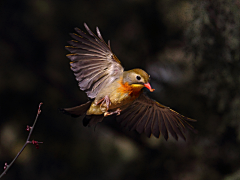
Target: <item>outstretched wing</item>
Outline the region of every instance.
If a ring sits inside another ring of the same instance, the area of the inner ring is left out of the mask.
[[[142,93],[127,109],[123,110],[119,116],[117,116],[117,121],[123,125],[131,130],[135,130],[140,133],[145,133],[149,138],[152,134],[158,138],[162,134],[167,141],[168,137],[168,131],[177,141],[179,136],[185,140],[186,139],[184,134],[187,128],[194,131],[194,128],[187,121],[197,121],[186,117],[165,106],[160,104],[154,100],[151,99]]]
[[[75,29],[78,34],[72,33],[71,36],[74,40],[67,42],[72,46],[66,46],[66,48],[71,54],[66,55],[71,61],[70,63],[72,71],[73,71],[79,86],[81,90],[85,91],[89,98],[95,98],[98,93],[102,88],[102,87],[110,84],[123,73],[123,68],[120,63],[118,59],[112,52],[110,47],[110,43],[106,44],[102,37],[98,28],[98,26],[96,29],[98,37],[90,30],[88,26],[84,22],[84,25],[88,33],[88,35],[76,27]]]

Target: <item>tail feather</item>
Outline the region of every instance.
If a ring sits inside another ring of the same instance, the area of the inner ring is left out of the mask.
[[[86,113],[87,111],[90,107],[92,102],[90,101],[89,101],[86,103],[75,107],[69,108],[63,108],[59,110],[61,111],[65,114],[70,115],[73,117],[78,117],[82,115],[85,115],[84,119],[83,120],[83,125],[86,126],[93,126],[97,124],[97,123],[102,121],[104,117],[103,115],[86,115]]]
[[[69,108],[63,108],[59,110],[66,114],[71,115],[73,117],[78,117],[82,115],[84,115],[91,105],[91,104],[93,102],[89,101],[86,103],[75,107]]]

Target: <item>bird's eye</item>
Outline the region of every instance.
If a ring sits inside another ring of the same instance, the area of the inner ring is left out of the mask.
[[[141,78],[138,74],[136,77],[137,80],[141,80]]]

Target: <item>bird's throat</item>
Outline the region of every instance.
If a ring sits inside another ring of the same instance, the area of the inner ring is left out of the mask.
[[[128,82],[123,83],[121,79],[120,81],[121,83],[120,89],[121,93],[127,93],[131,96],[138,96],[141,91],[141,90],[144,86],[145,85],[139,84],[133,84],[129,85]]]

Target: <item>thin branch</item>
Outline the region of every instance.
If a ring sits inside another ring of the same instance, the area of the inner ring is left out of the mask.
[[[39,148],[39,144],[44,142],[33,141],[35,140],[29,141],[30,138],[36,123],[39,116],[41,112],[41,105],[43,104],[42,101],[39,105],[37,114],[34,122],[32,126],[30,127],[31,126],[27,126],[26,130],[29,131],[29,134],[25,143],[21,149],[16,156],[9,165],[6,162],[4,166],[4,170],[3,172],[0,176],[1,179],[6,173],[12,165],[20,155],[27,145],[27,144],[31,144],[36,145],[34,146],[38,149]]]

